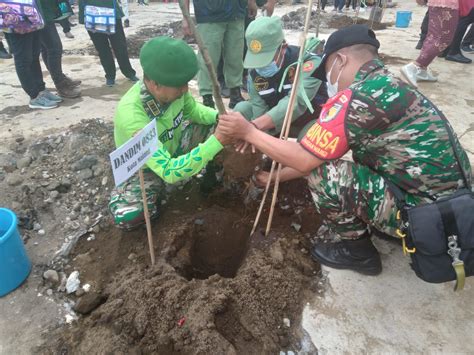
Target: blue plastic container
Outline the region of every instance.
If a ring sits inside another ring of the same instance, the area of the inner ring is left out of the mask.
[[[397,11],[396,16],[396,21],[395,26],[399,28],[407,28],[409,25],[412,18],[412,12],[410,11]]]
[[[27,255],[17,227],[17,217],[10,209],[0,208],[0,297],[5,295],[12,291],[22,284],[30,273],[31,267],[31,263]]]

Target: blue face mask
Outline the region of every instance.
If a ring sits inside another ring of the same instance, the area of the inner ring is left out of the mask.
[[[264,67],[256,69],[256,71],[260,76],[265,77],[271,77],[278,73],[279,69],[279,68],[275,61],[272,61],[271,63]]]

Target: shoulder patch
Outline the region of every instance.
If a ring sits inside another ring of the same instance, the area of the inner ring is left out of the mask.
[[[254,79],[253,83],[255,88],[257,92],[263,91],[268,89],[269,85],[269,84],[268,80],[260,76],[258,76]]]
[[[311,72],[314,68],[314,63],[311,61],[306,61],[303,65],[303,71],[306,72]]]
[[[349,149],[348,140],[345,131],[345,119],[350,104],[350,100],[352,95],[352,91],[348,89],[341,92],[331,98],[323,105],[320,116],[316,123],[311,127],[303,138],[300,143],[304,148],[317,157],[323,160],[328,160],[337,159],[343,156]]]

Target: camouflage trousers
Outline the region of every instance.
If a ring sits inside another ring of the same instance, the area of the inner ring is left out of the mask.
[[[313,170],[307,178],[308,184],[317,210],[324,220],[323,225],[330,235],[344,239],[357,238],[366,232],[369,226],[384,233],[395,237],[398,224],[396,220],[397,209],[393,195],[388,189],[384,179],[368,168],[359,164],[343,160],[337,160],[328,162]]]
[[[127,230],[133,229],[145,223],[142,194],[140,184],[138,173],[125,182],[112,190],[108,207],[114,219],[114,223],[120,228]],[[166,198],[175,188],[186,183],[188,181],[183,181],[173,185],[167,184],[158,176],[149,170],[145,170],[144,175],[146,196],[150,218],[155,220],[159,215],[159,209],[162,200]],[[189,123],[189,120],[182,123],[183,131],[179,147],[174,155],[175,157],[186,154],[212,134],[215,127]]]

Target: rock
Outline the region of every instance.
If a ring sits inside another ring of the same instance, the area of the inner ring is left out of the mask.
[[[41,229],[41,225],[37,222],[34,222],[33,225],[33,230],[35,231],[39,231]]]
[[[59,275],[57,272],[57,271],[51,269],[46,271],[43,274],[43,278],[52,284],[55,285],[59,284]]]
[[[84,223],[87,225],[89,225],[91,222],[91,220],[89,216],[86,216],[84,219]]]
[[[83,296],[85,293],[85,292],[82,288],[78,288],[75,293],[76,296],[79,297]]]
[[[136,260],[138,256],[134,253],[132,253],[128,256],[128,260],[133,261],[135,261]]]
[[[196,219],[194,222],[195,225],[203,225],[204,223],[204,219]]]
[[[76,176],[79,181],[83,181],[89,179],[93,177],[93,173],[91,169],[85,168],[87,169],[79,170]]]
[[[13,174],[11,174],[7,176],[6,181],[8,185],[12,186],[16,186],[22,183],[23,181],[23,177],[19,175]]]
[[[80,283],[79,276],[79,272],[77,271],[73,271],[69,276],[67,279],[66,284],[66,290],[67,294],[69,294],[75,292],[79,287]]]
[[[48,296],[52,296],[53,294],[53,290],[52,289],[48,289],[47,288],[46,293]]]
[[[57,191],[51,191],[49,196],[50,198],[50,199],[54,200],[58,198],[59,196],[59,192]]]
[[[100,165],[96,165],[92,167],[93,172],[94,176],[99,176],[103,175],[104,171],[103,169]]]
[[[31,156],[25,156],[25,157],[18,159],[16,163],[17,168],[20,169],[29,167],[32,161],[32,160]]]
[[[38,229],[38,234],[41,235],[45,235],[45,230],[44,229],[40,229],[39,231]]]
[[[291,326],[290,319],[288,318],[283,318],[283,323],[285,327],[289,328]]]
[[[88,293],[86,292],[90,292],[91,286],[90,284],[84,284],[82,287],[83,291],[84,289],[84,292]]]
[[[300,226],[302,225],[294,222],[292,222],[291,224],[291,228],[292,227],[298,232],[300,231],[302,226]]]
[[[284,257],[283,252],[280,245],[278,243],[274,243],[271,248],[270,251],[270,256],[275,263],[279,264],[283,262],[284,261]]]
[[[48,191],[53,191],[58,189],[60,185],[61,184],[57,181],[53,181],[49,183],[48,183],[47,187],[46,187]]]
[[[92,234],[88,237],[87,236],[87,241],[91,241],[95,240],[95,236],[96,235]]]
[[[98,163],[98,158],[94,155],[86,155],[71,165],[71,169],[74,171],[79,171],[84,170],[90,168]]]
[[[104,295],[95,293],[87,293],[81,297],[77,302],[73,309],[74,309],[75,312],[85,315],[90,313],[95,309],[97,308],[106,301],[106,297]]]
[[[108,181],[108,177],[106,176],[105,175],[102,179],[101,184],[102,186],[106,186]]]
[[[63,292],[67,291],[66,290],[66,286],[67,278],[65,273],[64,272],[60,272],[59,274],[60,280],[60,284],[58,288],[58,291]]]

